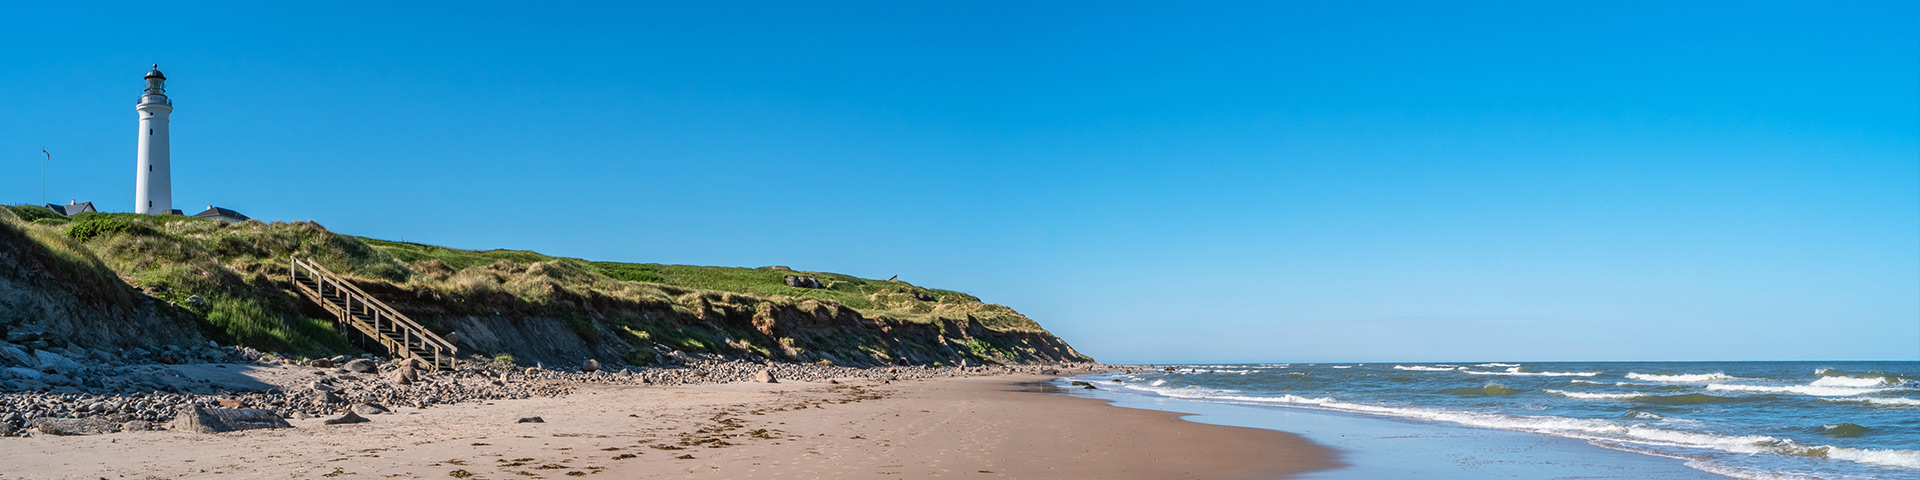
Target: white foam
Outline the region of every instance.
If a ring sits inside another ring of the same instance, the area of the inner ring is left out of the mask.
[[[1519,367],[1519,364],[1497,363],[1485,363],[1476,365],[1480,367]]]
[[[1842,402],[1863,403],[1887,406],[1914,407],[1920,407],[1920,399],[1899,397],[1863,397],[1859,398],[1835,398],[1821,399],[1822,401],[1833,402]]]
[[[1546,376],[1550,377],[1565,376],[1575,376],[1590,377],[1599,375],[1599,372],[1530,372],[1522,371],[1520,367],[1511,367],[1504,371],[1495,372],[1483,371],[1461,370],[1465,373],[1479,375],[1525,376]]]
[[[1415,365],[1411,366],[1395,365],[1393,368],[1397,370],[1420,371],[1452,371],[1465,369],[1465,367],[1449,366],[1429,366]]]
[[[1336,366],[1331,366],[1331,368],[1339,369],[1343,369],[1352,368],[1352,366],[1348,365],[1334,365]]]
[[[1920,469],[1920,451],[1881,449],[1856,449],[1841,447],[1812,447],[1812,453],[1818,453],[1818,449],[1825,449],[1825,458],[1855,461],[1855,462],[1914,469]]]
[[[1603,382],[1581,379],[1572,379],[1569,383],[1578,384],[1593,384],[1602,385],[1607,384],[1607,382]]]
[[[1817,386],[1863,387],[1875,387],[1893,385],[1887,378],[1868,378],[1854,377],[1834,376],[1832,377],[1824,377],[1814,381],[1810,385]]]
[[[1150,383],[1151,386],[1160,386],[1165,384],[1167,382],[1163,379],[1157,379]]]
[[[1880,388],[1868,388],[1821,386],[1807,385],[1780,386],[1731,384],[1709,384],[1706,389],[1714,391],[1732,391],[1758,393],[1782,393],[1815,396],[1852,396],[1882,392],[1890,389]]]
[[[1677,383],[1711,383],[1731,380],[1735,378],[1722,373],[1664,375],[1656,374],[1629,373],[1625,376],[1630,379],[1645,381]]]

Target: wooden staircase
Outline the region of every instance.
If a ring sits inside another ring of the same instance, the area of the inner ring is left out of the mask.
[[[394,359],[409,358],[418,359],[438,369],[451,368],[458,349],[452,344],[384,303],[379,301],[327,269],[311,261],[290,256],[290,282],[299,294],[317,303],[335,315],[337,327],[358,331],[364,338],[385,348]]]

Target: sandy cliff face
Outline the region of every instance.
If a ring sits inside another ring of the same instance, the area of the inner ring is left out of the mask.
[[[109,350],[139,346],[206,343],[198,328],[182,312],[131,287],[79,245],[61,237],[42,234],[40,240],[30,237],[34,233],[0,220],[0,335],[14,342],[45,347],[74,347]]]

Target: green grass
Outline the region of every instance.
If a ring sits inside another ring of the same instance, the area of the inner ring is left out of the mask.
[[[1043,332],[1037,324],[1007,307],[985,303],[966,293],[826,272],[590,261],[517,250],[468,250],[338,235],[313,222],[234,224],[190,217],[87,213],[68,218],[39,207],[4,207],[0,215],[14,231],[44,245],[56,258],[63,280],[108,291],[122,279],[193,312],[213,338],[263,349],[310,356],[351,350],[329,322],[314,319],[302,300],[285,290],[288,256],[309,258],[366,286],[418,297],[397,305],[424,309],[419,320],[440,332],[446,331],[432,316],[502,313],[519,318],[542,317],[564,322],[584,341],[598,345],[612,338],[641,348],[627,356],[650,359],[667,349],[785,359],[811,351],[893,358],[904,348],[928,354],[927,346],[903,344],[868,333],[837,336],[782,330],[796,327],[774,321],[776,315],[840,319],[849,309],[885,324],[933,324],[944,330],[953,322],[1000,331]],[[991,342],[958,347],[983,356],[1026,356]],[[813,277],[827,288],[811,289],[786,286],[789,275]]]

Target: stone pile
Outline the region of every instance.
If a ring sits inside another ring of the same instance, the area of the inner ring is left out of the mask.
[[[678,358],[679,365],[608,370],[591,361],[569,371],[472,361],[448,370],[430,371],[381,358],[336,357],[295,362],[248,349],[214,345],[192,348],[173,347],[121,352],[82,351],[50,345],[39,347],[0,342],[0,436],[101,433],[114,431],[180,428],[180,413],[210,409],[236,409],[263,412],[281,418],[339,417],[334,421],[358,422],[387,412],[387,405],[423,408],[445,404],[566,395],[585,384],[670,385],[781,381],[818,382],[853,379],[883,381],[1014,373],[1050,374],[1062,370],[1091,370],[1098,365],[932,367],[914,366],[863,368],[689,356]],[[221,362],[207,368],[265,367],[290,369],[300,382],[294,385],[263,385],[255,392],[181,375],[156,357],[176,362]]]

